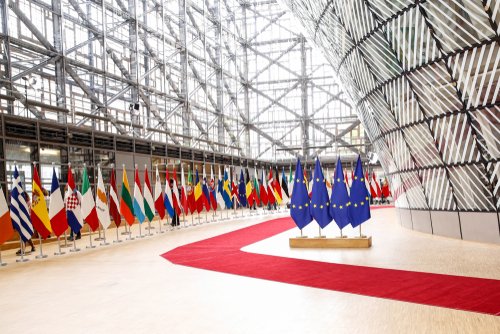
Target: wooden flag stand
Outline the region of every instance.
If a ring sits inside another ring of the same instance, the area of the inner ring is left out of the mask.
[[[372,244],[372,237],[344,237],[328,238],[323,236],[318,238],[307,238],[303,237],[289,238],[289,246],[292,248],[370,248]]]

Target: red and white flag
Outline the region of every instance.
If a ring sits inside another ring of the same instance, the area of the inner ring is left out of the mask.
[[[0,245],[1,245],[8,240],[13,236],[14,231],[7,203],[2,189],[0,185]]]
[[[154,204],[155,208],[159,215],[160,219],[164,219],[165,215],[165,209],[163,193],[161,185],[161,182],[158,170],[158,167],[156,166],[155,184],[154,195]]]
[[[176,210],[177,215],[180,215],[181,212],[180,197],[178,186],[176,169],[174,166],[173,177],[173,194],[172,198],[174,207],[175,212]]]
[[[110,214],[113,219],[116,226],[120,226],[121,222],[121,217],[118,207],[119,209],[119,202],[117,193],[116,180],[116,175],[114,167],[113,167],[111,171],[110,181],[109,198],[109,208]]]
[[[188,214],[188,209],[189,209],[187,197],[187,191],[184,172],[182,165],[181,167],[181,187],[180,202],[183,210],[185,214]]]

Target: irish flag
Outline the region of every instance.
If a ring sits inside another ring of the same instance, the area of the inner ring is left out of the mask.
[[[99,222],[96,210],[95,203],[91,188],[87,171],[86,166],[84,166],[82,177],[82,194],[81,207],[82,215],[84,220],[90,227],[93,231],[97,230],[99,226]]]
[[[50,224],[50,220],[45,199],[45,196],[42,190],[41,183],[36,166],[35,164],[34,168],[34,172],[32,190],[31,217],[32,224],[35,229],[44,240],[52,233],[53,233]]]
[[[7,204],[6,199],[4,195],[3,190],[0,185],[0,246],[12,237],[14,232],[9,210]]]
[[[134,222],[135,218],[134,217],[133,205],[131,193],[129,184],[126,172],[125,165],[123,165],[123,177],[121,193],[120,206],[120,212],[123,217],[127,223],[131,226]]]
[[[145,219],[144,200],[143,195],[141,189],[139,174],[137,164],[135,167],[134,188],[134,194],[133,207],[134,213],[138,220],[141,224],[143,223]]]
[[[144,206],[145,214],[149,221],[150,222],[153,220],[154,216],[155,204],[152,196],[152,192],[149,178],[149,174],[147,168],[147,166],[145,166],[145,175],[144,196]]]

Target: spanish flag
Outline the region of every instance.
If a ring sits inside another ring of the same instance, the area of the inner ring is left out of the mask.
[[[124,218],[127,223],[131,226],[134,222],[135,219],[133,209],[132,198],[129,184],[125,168],[123,165],[123,180],[121,192],[120,207],[120,212]]]
[[[44,240],[52,233],[49,216],[44,194],[42,190],[41,183],[36,166],[34,168],[34,172],[32,190],[31,217],[32,223],[35,229]]]

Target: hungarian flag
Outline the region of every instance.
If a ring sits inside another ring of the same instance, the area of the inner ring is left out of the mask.
[[[68,165],[68,174],[67,189],[65,194],[66,216],[67,214],[68,225],[70,226],[74,233],[78,233],[82,228],[84,223],[81,211],[81,195],[76,188],[70,163]]]
[[[35,229],[41,237],[41,238],[46,239],[52,232],[53,234],[50,224],[50,220],[45,199],[37,169],[35,164],[34,168],[34,172],[32,190],[31,217],[32,224]]]
[[[14,231],[10,215],[10,213],[2,187],[0,185],[0,245],[11,239],[14,233]]]
[[[152,195],[152,191],[150,182],[149,178],[149,174],[146,165],[145,170],[145,174],[144,195],[144,204],[145,214],[150,223],[152,221],[155,215],[155,208],[154,201]]]
[[[188,181],[186,191],[187,189],[187,200],[190,212],[193,214],[196,210],[196,203],[194,194],[194,190],[192,174],[191,170],[189,170],[188,175]]]
[[[207,183],[207,179],[206,174],[205,165],[203,165],[203,171],[202,190],[203,196],[201,197],[204,197],[202,201],[205,208],[207,212],[210,210],[210,194]]]
[[[260,181],[259,191],[260,195],[260,199],[263,205],[268,205],[269,200],[265,185],[264,184],[264,171],[262,171],[262,177]]]
[[[111,224],[108,205],[107,203],[107,199],[105,187],[100,166],[98,166],[98,182],[96,194],[96,210],[99,221],[101,225],[104,230],[108,228]]]
[[[92,231],[97,230],[99,226],[99,222],[96,210],[95,203],[91,188],[87,171],[86,166],[84,166],[82,177],[82,197],[81,204],[82,216],[85,222],[88,224]]]
[[[209,185],[210,199],[210,203],[212,207],[212,208],[215,212],[217,209],[218,204],[216,198],[216,186],[214,178],[213,170],[213,166],[211,166],[211,171]]]
[[[63,234],[68,228],[68,224],[65,207],[56,172],[53,166],[53,174],[52,179],[50,199],[49,208],[49,217],[52,230],[57,237]]]
[[[141,190],[140,179],[137,164],[135,167],[134,188],[134,198],[133,203],[134,213],[140,224],[144,223],[145,217],[144,202],[144,198]]]
[[[133,203],[129,184],[126,172],[125,165],[123,165],[123,174],[121,194],[120,205],[120,212],[129,226],[130,226],[134,223],[135,217],[134,219]]]
[[[180,202],[183,210],[185,214],[189,214],[189,208],[187,196],[187,191],[184,172],[182,165],[181,166],[181,187]]]
[[[166,181],[165,188],[164,205],[166,209],[166,210],[170,217],[173,217],[175,213],[173,204],[172,191],[171,187],[170,186],[170,177],[169,172],[167,166],[166,173]]]
[[[161,185],[161,182],[158,170],[158,167],[156,166],[155,184],[154,195],[155,200],[154,202],[154,206],[161,220],[165,217],[165,209],[163,193]]]
[[[119,209],[119,203],[117,194],[116,177],[114,166],[111,171],[110,181],[109,198],[109,204],[110,214],[113,219],[116,226],[119,227],[121,223],[121,217],[118,207]]]
[[[176,168],[174,168],[173,175],[173,192],[172,197],[174,209],[176,211],[177,215],[180,215],[181,211],[180,201],[180,197],[179,192],[177,178]]]

